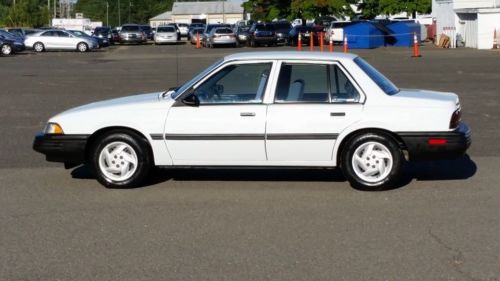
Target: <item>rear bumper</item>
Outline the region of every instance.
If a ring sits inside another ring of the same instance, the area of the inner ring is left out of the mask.
[[[50,162],[60,162],[70,164],[80,164],[85,162],[85,150],[89,136],[90,135],[46,135],[41,133],[35,136],[33,146],[34,150],[43,154],[46,156],[46,160]]]
[[[456,130],[449,132],[402,132],[398,134],[405,144],[408,151],[410,160],[414,161],[423,160],[436,160],[455,159],[463,156],[472,143],[471,135],[471,131],[468,125],[464,123],[461,123]]]

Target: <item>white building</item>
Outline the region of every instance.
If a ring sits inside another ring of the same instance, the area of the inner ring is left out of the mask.
[[[163,24],[172,22],[183,23],[191,23],[195,22],[210,23],[227,23],[232,24],[244,19],[244,10],[241,5],[242,1],[207,1],[203,2],[176,2],[173,4],[172,11],[166,12],[150,19],[150,25],[153,27]]]
[[[437,43],[442,33],[451,37],[451,47],[455,47],[455,43],[457,38],[462,40],[467,47],[482,49],[492,49],[494,40],[494,31],[497,30],[497,38],[500,37],[500,0],[477,0],[473,1],[461,0],[433,0],[432,5],[432,13],[436,20],[436,25]]]

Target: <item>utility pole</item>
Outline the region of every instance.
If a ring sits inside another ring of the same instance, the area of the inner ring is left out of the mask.
[[[107,0],[106,5],[106,25],[109,26],[109,3]]]
[[[118,25],[121,26],[121,13],[120,0],[118,0]]]
[[[56,8],[57,10],[57,6],[56,1],[58,0],[54,0],[53,7],[53,18],[56,18],[57,13]]]
[[[223,0],[221,0],[222,4],[223,21],[223,23],[226,23],[225,16],[225,1]]]
[[[132,5],[130,0],[129,0],[129,4],[128,15],[128,23],[131,23],[131,7]]]

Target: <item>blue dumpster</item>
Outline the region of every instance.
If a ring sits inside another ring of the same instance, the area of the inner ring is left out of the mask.
[[[365,21],[367,22],[353,22],[353,24],[343,27],[344,34],[348,39],[348,44],[349,48],[356,49],[368,49],[377,48],[385,45],[384,32],[371,22]]]
[[[418,42],[420,42],[421,26],[413,21],[398,21],[396,22],[392,22],[386,25],[387,29],[391,31],[392,38],[387,38],[392,40],[386,40],[386,45],[388,46],[405,47],[409,47],[413,46],[414,39],[413,39],[415,32],[417,36]]]

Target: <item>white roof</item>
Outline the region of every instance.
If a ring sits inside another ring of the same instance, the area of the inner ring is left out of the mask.
[[[172,9],[172,15],[189,15],[212,14],[223,14],[221,13],[230,14],[243,14],[244,10],[241,6],[241,2],[214,1],[208,1],[204,2],[174,2]]]
[[[167,11],[152,18],[149,20],[171,20],[172,13],[171,11]]]
[[[340,53],[336,52],[332,53],[327,52],[293,51],[265,51],[261,52],[245,52],[232,54],[225,57],[224,60],[228,61],[231,60],[256,60],[260,59],[265,60],[275,59],[284,60],[294,59],[301,60],[323,60],[327,61],[338,60],[351,60],[357,57],[357,55],[348,53]]]

